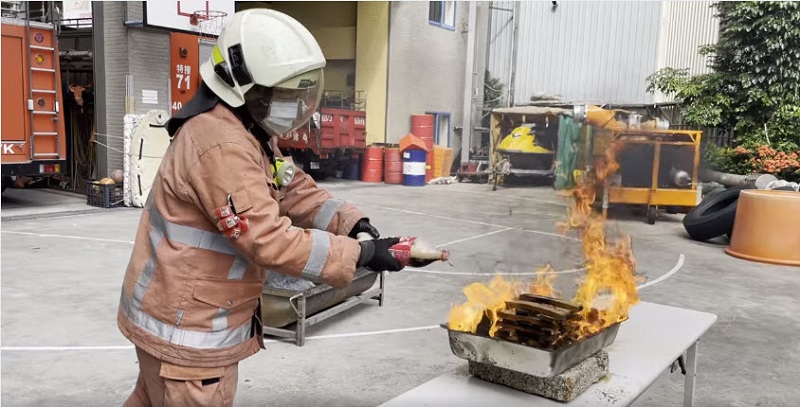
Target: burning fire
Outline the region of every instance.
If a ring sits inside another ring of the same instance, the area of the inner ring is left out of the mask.
[[[498,313],[506,308],[505,301],[515,298],[522,293],[522,286],[518,283],[505,280],[499,274],[490,281],[488,286],[481,283],[473,283],[462,289],[467,299],[466,303],[453,307],[450,312],[448,326],[452,329],[475,333],[485,314],[489,318],[491,325],[489,334],[493,337],[498,328],[496,323],[499,319]]]
[[[605,221],[604,217],[592,209],[596,194],[595,185],[600,185],[620,168],[615,158],[622,145],[613,143],[605,152],[605,159],[595,165],[595,180],[583,179],[569,194],[572,198],[566,223],[559,225],[565,230],[577,230],[581,239],[586,272],[571,302],[581,306],[580,318],[574,321],[572,339],[579,340],[627,318],[629,308],[639,301],[635,272],[636,262],[632,252],[630,236],[620,235],[614,242],[606,238]],[[463,289],[468,302],[453,306],[449,315],[448,328],[456,330],[475,333],[484,316],[488,317],[491,326],[489,334],[493,337],[497,330],[498,312],[504,310],[506,301],[515,299],[523,292],[558,298],[559,294],[552,287],[557,274],[549,265],[538,270],[535,279],[527,285],[503,279],[500,275],[495,276],[489,284],[473,283]]]
[[[560,297],[560,294],[552,287],[556,277],[555,269],[549,264],[544,267],[537,270],[536,278],[534,280],[530,285],[527,292],[532,294],[549,297]]]

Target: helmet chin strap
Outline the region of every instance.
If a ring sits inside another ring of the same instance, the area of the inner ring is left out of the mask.
[[[256,123],[244,105],[234,110],[235,113],[242,122],[244,126],[257,140],[267,155],[274,178],[275,176],[281,166],[277,160],[281,160],[281,164],[287,164],[282,159],[277,158],[275,153],[270,143],[272,135],[261,127],[257,122]],[[279,189],[283,186],[275,177],[275,186]]]
[[[247,110],[244,105],[235,110],[235,112],[245,127],[257,140],[267,154],[271,164],[275,165],[275,154],[270,144],[270,140],[272,135],[265,130],[257,123],[255,121]]]

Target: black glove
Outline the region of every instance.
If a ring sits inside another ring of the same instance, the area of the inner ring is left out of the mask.
[[[351,231],[348,236],[354,239],[358,238],[358,234],[363,232],[371,235],[375,239],[380,238],[380,234],[376,228],[370,224],[369,219],[363,218],[358,221],[355,225]]]
[[[357,265],[360,267],[365,267],[375,272],[388,271],[398,271],[403,269],[402,265],[396,261],[389,249],[401,240],[398,238],[385,238],[383,239],[360,241],[361,249],[361,253]]]

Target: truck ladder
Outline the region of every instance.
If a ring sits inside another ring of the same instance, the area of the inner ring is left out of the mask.
[[[55,35],[57,22],[53,20],[52,27],[53,31],[52,40],[52,47],[35,45],[32,43],[30,22],[31,18],[29,3],[25,5],[25,17],[26,43],[28,47],[29,89],[29,98],[26,103],[30,116],[31,129],[30,138],[30,159],[34,160],[46,158],[55,159],[61,158],[61,146],[59,132],[60,127],[59,118],[58,86],[60,86],[58,79],[58,73],[55,68],[59,65],[56,63],[59,56],[57,39]],[[36,136],[41,137],[55,137],[56,152],[36,152]],[[54,94],[52,110],[35,110],[36,94]],[[51,116],[55,124],[55,132],[38,130],[35,118],[39,115]],[[53,68],[41,68],[33,66],[36,53],[43,53],[50,56]],[[52,77],[53,88],[39,89],[34,87],[34,75]],[[54,13],[52,7],[50,12]]]

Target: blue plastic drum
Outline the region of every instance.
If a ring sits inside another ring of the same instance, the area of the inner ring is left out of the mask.
[[[410,149],[403,152],[403,186],[425,186],[426,166],[426,151],[414,149]]]

